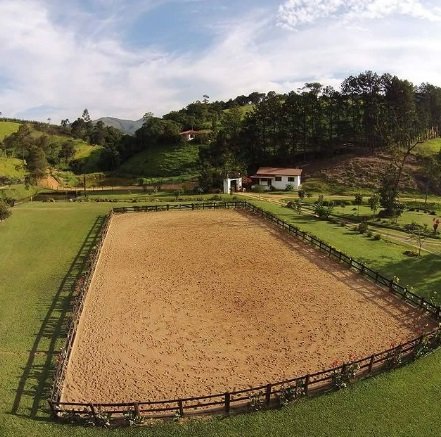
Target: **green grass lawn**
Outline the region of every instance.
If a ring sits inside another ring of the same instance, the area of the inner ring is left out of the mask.
[[[2,121],[0,121],[0,141],[1,141],[7,136],[8,136],[13,133],[17,132],[20,126],[20,123],[16,122]]]
[[[52,436],[248,436],[418,436],[435,435],[441,424],[441,352],[437,352],[401,369],[356,384],[345,390],[298,402],[280,410],[241,415],[229,418],[172,423],[140,429],[105,430],[61,425],[52,422],[44,409],[51,377],[49,365],[53,354],[62,344],[65,326],[62,322],[72,284],[66,274],[98,217],[104,215],[113,204],[92,202],[76,204],[65,202],[49,203],[33,202],[14,207],[12,217],[0,225],[0,435],[5,437]],[[282,217],[389,275],[399,272],[398,276],[405,277],[425,296],[441,285],[441,260],[425,256],[418,260],[403,258],[399,246],[381,241],[374,242],[336,226],[297,215],[291,210],[262,202],[258,204]]]
[[[441,148],[441,138],[434,138],[416,146],[415,151],[415,153],[420,155],[423,156],[429,156],[434,155],[440,152]]]
[[[369,221],[376,222],[376,218],[373,214],[372,210],[366,205],[360,205],[359,207],[355,205],[344,206],[346,207],[335,206],[331,213],[340,216],[355,219],[360,216],[367,217]],[[421,225],[427,225],[430,231],[432,228],[433,219],[439,217],[422,212],[410,211],[405,210],[397,219],[396,223],[401,226],[414,222]],[[386,224],[393,224],[393,220],[389,219],[381,219]]]
[[[19,179],[23,179],[26,175],[26,171],[22,160],[16,158],[12,158],[0,157],[0,177],[5,176],[9,178]]]
[[[133,175],[146,178],[153,177],[186,176],[194,176],[197,172],[197,165],[199,149],[200,146],[191,142],[186,142],[178,146],[174,146],[151,149],[138,153],[124,162],[118,170],[118,174],[122,174]]]

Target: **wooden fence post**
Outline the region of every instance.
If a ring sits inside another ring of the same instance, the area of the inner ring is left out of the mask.
[[[180,400],[178,402],[179,413],[180,417],[183,417],[184,415],[183,402],[184,401]]]
[[[372,355],[370,358],[368,370],[369,372],[369,375],[372,371],[373,366],[375,358],[375,355]]]
[[[309,394],[310,375],[308,375],[310,374],[306,375],[305,379],[305,383],[304,388],[305,396],[308,396]]]
[[[91,411],[92,416],[94,420],[95,424],[97,424],[97,416],[95,408],[93,404],[89,404],[89,407]]]
[[[391,279],[389,284],[389,288],[390,292],[393,292],[394,288],[393,290],[393,286],[394,282],[393,279]]]
[[[53,401],[49,399],[48,401],[51,412],[52,417],[53,419],[57,419],[58,417],[58,415],[55,409]]]
[[[266,387],[266,391],[265,396],[266,406],[269,406],[271,401],[271,397],[272,385],[270,384],[269,383]]]
[[[135,415],[138,417],[140,416],[139,404],[137,403],[135,403],[134,406]]]
[[[231,399],[229,391],[224,394],[224,399],[225,413],[228,414],[230,413],[230,403]]]

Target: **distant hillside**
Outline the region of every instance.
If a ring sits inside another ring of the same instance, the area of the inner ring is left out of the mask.
[[[140,176],[147,178],[152,177],[192,176],[197,174],[198,155],[200,145],[189,142],[178,146],[173,146],[150,149],[139,153],[133,156],[123,163],[116,172],[121,175]]]
[[[328,187],[339,186],[351,187],[355,189],[362,188],[375,189],[379,187],[381,178],[390,162],[390,157],[383,152],[378,152],[374,154],[366,153],[350,153],[303,163],[302,167],[304,171],[304,180],[309,182],[304,184],[306,190],[316,186],[319,190],[324,188],[319,181],[326,183]],[[441,147],[441,138],[436,138],[419,145],[415,153],[408,157],[403,173],[400,184],[401,188],[407,191],[417,190],[422,191],[426,189],[425,180],[426,178],[424,164],[427,157],[440,153]]]
[[[105,126],[113,127],[121,131],[126,134],[133,135],[143,124],[143,119],[135,121],[131,120],[125,120],[112,117],[103,117],[96,120],[94,122],[102,121]]]
[[[99,163],[103,147],[91,145],[84,141],[66,134],[61,133],[57,130],[54,131],[53,127],[49,127],[47,132],[38,129],[38,123],[22,121],[27,124],[30,130],[30,138],[37,139],[43,136],[47,137],[47,147],[45,153],[51,167],[63,170],[73,170],[79,173],[92,173],[100,170]],[[27,173],[22,161],[21,156],[11,157],[11,150],[8,151],[8,157],[3,156],[2,150],[0,147],[0,178],[6,178],[18,180],[22,180]],[[19,130],[21,123],[4,120],[0,120],[0,141]],[[74,147],[75,153],[71,160],[67,163],[57,157],[64,143],[72,143]]]

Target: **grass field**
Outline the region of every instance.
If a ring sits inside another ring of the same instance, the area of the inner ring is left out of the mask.
[[[13,133],[17,132],[20,126],[20,123],[14,122],[4,121],[0,121],[0,141],[1,141],[7,136]]]
[[[16,158],[12,158],[0,157],[0,176],[5,176],[9,178],[19,179],[23,179],[25,177],[26,173],[23,162],[22,160]]]
[[[103,148],[102,146],[93,146],[81,140],[75,140],[75,154],[73,159],[80,160],[84,162],[84,167],[83,169],[84,173],[91,173],[99,171],[99,162]]]
[[[441,138],[435,138],[418,145],[415,150],[415,153],[420,155],[423,156],[429,156],[434,155],[439,153],[441,149]]]
[[[197,174],[197,164],[199,148],[200,146],[191,142],[187,142],[178,146],[165,147],[156,149],[150,149],[139,153],[133,156],[123,163],[116,173],[121,174],[133,175],[147,178],[154,177],[184,176],[192,176]]]
[[[51,377],[49,364],[52,354],[62,345],[64,328],[62,317],[68,305],[67,297],[71,287],[70,276],[65,276],[99,215],[106,214],[110,204],[94,203],[28,203],[14,207],[12,217],[0,225],[0,435],[8,437],[37,436],[149,436],[356,436],[419,436],[435,435],[441,424],[441,350],[399,370],[356,384],[350,388],[313,399],[304,400],[276,411],[262,412],[228,418],[166,424],[150,428],[107,431],[98,429],[64,426],[53,423],[40,408],[44,408]],[[400,247],[382,241],[374,242],[337,227],[296,215],[284,208],[262,203],[262,205],[288,220],[328,241],[335,246],[390,275],[396,273],[426,295],[441,285],[441,258],[427,255],[418,260],[403,258]]]

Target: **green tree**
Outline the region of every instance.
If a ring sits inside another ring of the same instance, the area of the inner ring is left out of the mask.
[[[374,215],[375,215],[380,205],[380,198],[378,194],[373,194],[368,200],[368,204]]]
[[[378,192],[379,198],[379,202],[382,208],[384,208],[384,215],[391,217],[396,216],[399,210],[399,205],[398,198],[399,196],[398,187],[396,183],[397,177],[397,168],[392,164],[390,164],[384,173],[380,183],[380,186]]]
[[[91,122],[91,118],[89,112],[87,108],[85,108],[82,114],[82,117],[81,118],[87,123]]]
[[[415,242],[418,248],[418,256],[421,256],[422,247],[424,242],[427,237],[428,231],[427,227],[428,228],[427,224],[422,225],[415,223],[417,222],[412,222],[412,223],[405,226],[406,231],[409,233],[409,238]]]
[[[48,163],[44,152],[41,148],[36,146],[32,146],[29,151],[27,162],[27,166],[28,170],[35,180],[36,179],[45,176],[48,167]]]
[[[67,163],[75,154],[75,147],[73,141],[65,141],[67,142],[63,142],[63,143],[60,150],[58,154],[59,159],[63,159]]]

